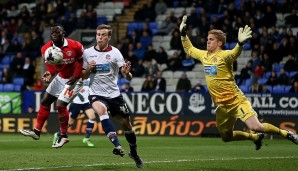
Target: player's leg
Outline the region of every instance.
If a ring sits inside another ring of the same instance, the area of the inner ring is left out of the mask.
[[[254,131],[261,132],[272,135],[280,135],[283,137],[288,139],[294,143],[298,145],[298,135],[290,131],[281,129],[269,123],[260,123],[257,117],[255,116],[251,116],[253,117],[248,118],[245,122],[249,129]]]
[[[33,131],[27,130],[20,130],[20,134],[21,133],[26,136],[32,137],[33,139],[37,140],[40,138],[40,134],[43,126],[45,122],[48,118],[50,114],[50,108],[51,104],[55,101],[62,90],[62,89],[59,88],[60,81],[56,76],[51,82],[47,88],[43,99],[42,99],[40,108],[37,115],[37,121],[35,127]]]
[[[59,133],[60,131],[60,135],[58,139],[55,144],[52,145],[53,148],[60,148],[65,144],[69,142],[68,136],[67,133],[69,118],[69,113],[66,106],[67,106],[67,103],[62,101],[58,99],[57,101],[57,105],[58,117],[60,128]]]
[[[60,94],[58,98],[57,103],[58,118],[60,126],[60,135],[58,140],[56,144],[52,145],[53,148],[60,148],[65,144],[69,142],[68,136],[67,133],[69,118],[69,113],[67,109],[67,106],[70,101],[77,95],[82,87],[82,82],[80,81],[73,85],[69,85],[65,84],[68,80],[69,79],[62,79],[61,77],[57,77],[60,79],[60,88],[62,87],[63,89]]]
[[[72,126],[79,114],[81,109],[81,104],[78,104],[73,103],[69,104],[69,106],[68,110],[69,114],[68,127]],[[53,141],[53,146],[56,143],[61,135],[60,132],[60,130],[59,130],[54,134]]]
[[[124,116],[122,115],[117,115],[115,116],[124,131],[124,134],[128,143],[129,143],[130,148],[129,157],[133,159],[134,160],[137,167],[140,168],[144,168],[144,165],[142,160],[139,156],[137,152],[137,145],[136,136],[134,131],[132,127],[130,122],[130,118],[129,115]]]
[[[43,99],[42,99],[40,108],[37,115],[37,121],[34,129],[32,130],[27,130],[23,129],[19,130],[21,134],[25,135],[23,136],[28,136],[34,138],[32,139],[36,140],[40,139],[40,134],[43,126],[45,122],[48,118],[50,114],[50,107],[53,102],[58,98],[54,96],[53,96],[47,92],[46,92]]]
[[[245,122],[249,129],[253,131],[260,132],[272,135],[280,135],[292,141],[293,143],[298,144],[298,135],[290,131],[284,130],[277,127],[269,123],[260,123],[257,117],[257,114],[252,107],[250,102],[247,100],[246,99],[239,107],[239,112],[241,115],[241,120]]]
[[[264,136],[261,134],[250,133],[242,131],[234,131],[234,125],[237,119],[237,113],[234,111],[237,111],[237,108],[231,111],[230,111],[226,108],[222,107],[218,107],[217,111],[216,112],[216,118],[218,130],[224,142],[237,141],[249,140],[253,141],[256,145],[256,149],[259,150],[262,145],[262,140]]]
[[[107,106],[108,106],[108,99],[103,98],[103,97],[91,95],[89,98],[90,103],[93,109],[99,116],[102,126],[103,129],[106,135],[113,144],[115,146],[113,150],[113,153],[116,155],[124,156],[125,153],[118,139],[117,135],[116,130],[114,127],[114,126],[109,118]]]
[[[137,141],[136,136],[131,124],[130,120],[129,111],[125,102],[122,96],[120,96],[118,97],[113,99],[112,103],[109,105],[111,105],[111,109],[110,112],[117,115],[114,116],[120,124],[124,132],[124,134],[128,143],[129,143],[130,148],[129,157],[133,159],[134,160],[137,167],[140,168],[144,168],[144,165],[142,160],[139,156],[137,152]]]
[[[89,119],[86,127],[86,132],[84,140],[83,138],[83,143],[90,147],[94,147],[94,144],[91,142],[90,137],[92,133],[92,131],[94,127],[95,117],[96,119],[95,114],[94,110],[91,107],[89,103],[85,104],[88,105],[88,109],[87,107],[84,111],[86,115],[87,115]]]

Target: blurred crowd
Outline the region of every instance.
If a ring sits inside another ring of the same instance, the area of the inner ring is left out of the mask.
[[[298,39],[297,30],[294,35],[293,29],[298,29],[298,2],[293,0],[273,0],[269,1],[261,0],[210,0],[206,1],[202,0],[192,1],[185,0],[181,1],[153,0],[148,0],[147,3],[140,7],[135,13],[134,20],[141,22],[156,22],[159,15],[166,15],[165,19],[158,26],[157,30],[152,29],[145,23],[142,29],[134,31],[121,41],[119,42],[118,47],[122,52],[127,60],[131,61],[133,65],[133,72],[135,76],[146,77],[145,85],[147,80],[157,77],[157,71],[192,71],[195,65],[199,61],[195,61],[186,55],[182,48],[179,32],[179,27],[183,15],[187,15],[188,36],[195,47],[202,49],[206,49],[206,40],[207,34],[210,29],[221,29],[227,34],[227,42],[225,47],[232,48],[227,45],[233,46],[237,43],[238,29],[248,24],[253,30],[253,38],[245,46],[247,50],[252,51],[246,66],[237,66],[237,62],[234,63],[234,71],[242,71],[236,74],[235,78],[239,86],[248,79],[251,80],[249,85],[249,91],[254,92],[253,87],[265,85],[273,86],[278,85],[293,86],[297,83],[298,59]],[[152,46],[154,36],[171,36],[170,42],[170,50],[178,50],[170,56],[162,45],[155,49]],[[178,80],[176,91],[185,90],[186,92],[191,90],[190,86],[186,83],[185,88],[180,88],[181,84]],[[183,7],[186,9],[179,14],[177,9],[169,12],[166,10],[174,7],[176,9]],[[166,69],[159,69],[161,64],[167,64]],[[189,13],[186,8],[190,8]],[[262,83],[258,80],[262,78]]]
[[[11,0],[7,1],[0,2],[0,16],[1,20],[0,27],[1,36],[0,53],[0,84],[13,83],[14,78],[24,78],[24,83],[21,90],[32,89],[37,90],[42,89],[40,84],[42,83],[39,76],[35,77],[35,71],[37,59],[41,57],[40,49],[42,45],[50,40],[50,25],[56,22],[62,24],[66,32],[66,36],[73,32],[77,28],[85,29],[86,28],[96,28],[96,13],[94,10],[98,2],[93,0],[84,0],[86,1],[78,0],[66,0],[38,0],[34,1],[28,0]],[[78,17],[76,15],[77,9],[81,9],[84,8],[87,10]]]

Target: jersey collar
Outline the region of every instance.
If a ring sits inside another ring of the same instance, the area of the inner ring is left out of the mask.
[[[67,47],[68,46],[68,42],[67,39],[63,38],[63,47]],[[55,47],[58,47],[56,46],[55,46],[53,42],[52,41],[52,46]],[[60,48],[59,46],[58,48]]]
[[[96,44],[94,47],[94,48],[96,51],[103,52],[108,52],[112,50],[112,48],[109,44],[108,47],[104,50],[102,51],[96,48]]]

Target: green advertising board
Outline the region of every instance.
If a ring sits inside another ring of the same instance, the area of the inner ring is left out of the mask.
[[[10,113],[19,114],[21,113],[21,94],[16,92],[0,92],[0,114],[6,114]]]

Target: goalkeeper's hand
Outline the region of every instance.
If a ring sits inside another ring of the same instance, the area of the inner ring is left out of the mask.
[[[242,26],[240,29],[239,27],[238,36],[238,42],[239,42],[238,44],[242,46],[246,40],[250,39],[251,37],[252,39],[252,32],[250,27],[246,25],[243,30]]]
[[[181,36],[185,37],[186,35],[186,23],[187,17],[185,14],[183,17],[179,28]]]

